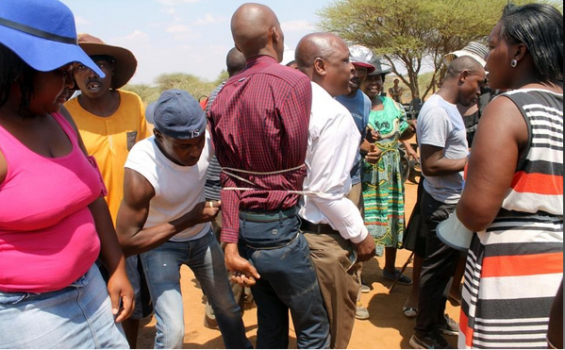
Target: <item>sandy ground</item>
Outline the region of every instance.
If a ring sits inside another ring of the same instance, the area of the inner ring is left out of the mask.
[[[350,349],[410,349],[409,340],[413,332],[414,319],[408,319],[403,315],[402,308],[410,290],[409,286],[396,285],[393,291],[388,292],[392,282],[383,278],[381,268],[384,264],[384,258],[375,258],[364,265],[363,272],[364,280],[369,283],[372,289],[370,293],[362,294],[362,302],[368,309],[371,315],[369,320],[355,322],[353,333],[349,346]],[[204,306],[202,302],[202,294],[190,269],[183,267],[181,274],[181,278],[185,315],[185,329],[184,348],[224,348],[220,332],[203,326],[204,314]],[[155,318],[150,318],[141,322],[143,327],[140,331],[138,347],[143,348],[153,348],[153,343],[155,332]],[[257,329],[256,307],[245,311],[244,318],[248,337],[255,346]],[[406,217],[409,218],[416,199],[417,185],[406,182]],[[400,250],[397,257],[397,267],[402,267],[409,257],[411,252],[404,250]],[[460,308],[452,306],[448,301],[447,312],[453,319],[458,320]],[[291,326],[290,337],[291,337],[290,348],[296,348],[295,336]],[[412,276],[412,262],[405,271],[406,276]],[[456,337],[446,337],[452,346],[456,346]]]

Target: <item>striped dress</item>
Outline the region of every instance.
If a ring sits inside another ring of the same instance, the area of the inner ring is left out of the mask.
[[[460,325],[459,348],[547,348],[546,338],[551,305],[561,283],[563,275],[563,96],[543,90],[519,90],[506,94],[520,109],[528,125],[530,145],[518,167],[508,194],[503,203],[501,212],[488,229],[475,235],[468,253]]]

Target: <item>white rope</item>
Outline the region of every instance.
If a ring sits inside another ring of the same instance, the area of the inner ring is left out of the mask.
[[[227,191],[245,192],[254,191],[259,191],[266,192],[264,191],[273,192],[283,192],[291,194],[303,195],[308,196],[315,196],[322,197],[326,194],[322,192],[308,191],[284,190],[266,190],[247,188],[233,187],[229,187],[227,188],[222,188],[222,190]]]
[[[255,187],[258,187],[257,184],[242,177],[232,173],[233,172],[237,172],[250,175],[263,176],[274,175],[278,175],[290,172],[299,170],[306,167],[306,163],[294,168],[284,170],[269,172],[256,172],[238,169],[230,168],[222,168],[221,172],[235,179],[239,180]],[[227,188],[222,188],[223,191],[250,192],[248,191],[277,192],[283,192],[291,194],[301,195],[308,196],[316,196],[322,198],[328,194],[322,192],[308,191],[286,190],[271,190],[250,188],[236,187],[229,187]]]
[[[256,175],[260,176],[269,175],[276,175],[294,171],[299,170],[307,166],[305,165],[307,164],[303,164],[299,166],[294,168],[284,170],[269,172],[256,172],[226,167],[222,168],[222,171],[228,170],[233,172],[237,172],[252,175]]]

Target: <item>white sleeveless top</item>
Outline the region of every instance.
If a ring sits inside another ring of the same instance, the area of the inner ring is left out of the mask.
[[[158,149],[154,136],[139,142],[130,151],[125,167],[133,170],[144,176],[153,187],[156,195],[151,199],[149,213],[144,228],[148,228],[177,219],[193,209],[198,203],[206,201],[204,191],[207,171],[213,151],[209,134],[206,133],[206,144],[198,163],[191,167],[177,165],[170,160]],[[186,229],[172,237],[169,241],[182,242],[197,240],[211,231],[211,223],[203,223]]]

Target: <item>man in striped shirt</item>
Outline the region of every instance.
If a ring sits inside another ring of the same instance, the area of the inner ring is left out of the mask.
[[[299,231],[300,223],[297,206],[306,173],[305,160],[308,138],[308,127],[312,102],[312,89],[308,77],[298,71],[278,64],[283,58],[284,38],[278,19],[270,8],[257,4],[244,4],[233,15],[231,25],[235,44],[248,60],[246,69],[226,82],[209,111],[212,135],[218,161],[222,168],[222,227],[221,241],[226,243],[225,258],[227,268],[234,273],[234,280],[241,284],[251,286],[258,309],[258,348],[288,348],[288,312],[290,308],[299,348],[325,348],[329,346],[329,326],[314,268],[310,259],[308,245]]]

